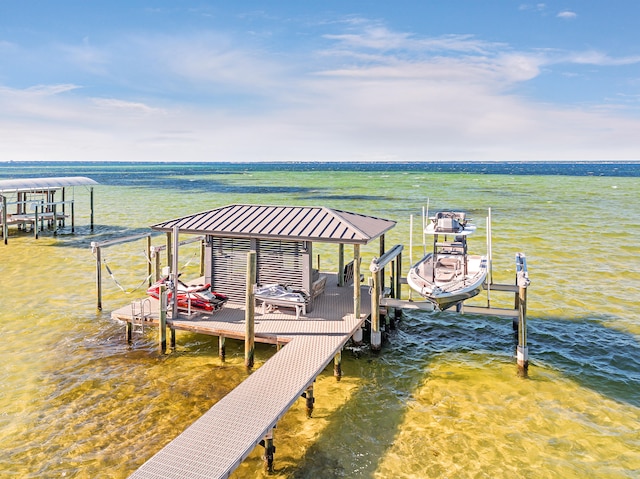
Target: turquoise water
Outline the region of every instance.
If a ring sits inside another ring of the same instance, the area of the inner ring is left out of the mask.
[[[511,321],[493,317],[461,317],[453,313],[407,313],[378,355],[363,348],[348,348],[343,355],[343,380],[336,383],[330,367],[315,383],[316,407],[313,419],[306,419],[303,399],[283,418],[276,431],[275,477],[290,478],[442,478],[522,477],[527,478],[629,478],[640,477],[640,225],[639,221],[640,188],[633,172],[575,176],[574,166],[548,176],[540,167],[476,171],[439,171],[407,166],[366,168],[224,165],[0,165],[0,179],[14,176],[87,175],[103,183],[95,189],[96,228],[89,232],[88,190],[75,188],[77,234],[45,235],[38,239],[11,230],[8,246],[0,245],[0,336],[3,340],[0,374],[0,477],[125,478],[247,376],[243,344],[227,340],[227,362],[219,362],[216,338],[178,332],[176,352],[158,355],[154,329],[129,347],[124,340],[124,326],[110,320],[110,312],[143,294],[146,265],[143,241],[106,248],[104,257],[124,291],[105,274],[103,311],[96,311],[95,262],[89,243],[147,231],[149,224],[232,203],[319,205],[384,217],[399,223],[386,237],[387,248],[399,243],[409,246],[409,216],[419,217],[422,207],[462,209],[470,213],[480,228],[469,244],[473,252],[485,253],[484,219],[490,206],[493,219],[494,281],[512,283],[515,277],[515,252],[526,253],[531,281],[528,306],[530,367],[528,380],[517,376]],[[263,476],[259,447],[237,470],[234,477]],[[197,251],[187,245],[181,253],[185,275],[197,275]],[[319,247],[322,269],[336,268],[335,247]],[[260,344],[256,350],[257,368],[276,351]],[[363,249],[363,273],[378,248],[377,242]],[[416,225],[411,255],[417,260],[423,249]],[[511,306],[512,296],[492,293],[492,304]],[[165,243],[160,235],[153,244]]]

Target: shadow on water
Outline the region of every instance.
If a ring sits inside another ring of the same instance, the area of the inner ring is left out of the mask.
[[[460,321],[457,315],[451,313],[405,316],[396,329],[391,331],[381,353],[377,354],[365,348],[346,348],[357,358],[348,365],[359,370],[355,374],[364,381],[346,404],[336,411],[321,436],[306,452],[300,464],[290,475],[297,479],[321,477],[373,477],[381,459],[392,446],[402,425],[413,394],[424,382],[430,362],[436,357],[448,353],[475,353],[492,356],[493,360],[509,361],[513,350],[512,322],[499,319],[483,319],[476,321]],[[332,451],[341,450],[339,457],[333,457]]]
[[[640,397],[637,393],[640,389],[640,344],[634,335],[607,326],[607,323],[615,322],[615,318],[599,317],[586,317],[580,320],[565,320],[558,318],[533,319],[529,321],[529,352],[532,364],[539,363],[562,372],[564,376],[589,389],[617,401],[640,407]]]
[[[467,356],[485,363],[513,363],[515,377],[517,373],[514,357],[516,344],[511,319],[475,316],[462,322],[455,313],[417,314],[404,318],[385,344],[380,355],[366,349],[348,348],[357,358],[349,366],[361,369],[354,373],[363,379],[363,384],[346,403],[334,413],[322,435],[305,453],[302,460],[291,472],[291,477],[299,479],[317,477],[373,477],[380,461],[392,446],[403,423],[411,397],[429,375],[428,366],[435,358],[450,354]],[[589,318],[577,321],[529,318],[530,373],[535,374],[536,364],[559,371],[566,377],[580,385],[618,402],[640,407],[637,392],[640,388],[640,347],[635,336],[607,327],[604,320]]]

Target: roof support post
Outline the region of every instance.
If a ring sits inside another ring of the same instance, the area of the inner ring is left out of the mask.
[[[353,286],[354,313],[354,317],[359,320],[361,316],[361,299],[360,276],[360,265],[361,261],[360,254],[360,244],[354,244]],[[356,344],[362,343],[362,329],[361,327],[353,334],[353,339]]]
[[[245,314],[245,367],[252,368],[254,364],[255,323],[255,295],[256,275],[257,263],[256,256],[256,251],[252,250],[247,253],[246,293]]]
[[[344,245],[345,244],[341,243],[338,246],[338,286],[340,287],[344,286]]]
[[[174,226],[172,235],[173,249],[172,259],[171,266],[172,300],[173,300],[172,307],[172,319],[175,320],[178,318],[178,299],[177,295],[178,291],[178,260],[179,238],[179,226]]]

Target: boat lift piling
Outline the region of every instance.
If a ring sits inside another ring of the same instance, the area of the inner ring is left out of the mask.
[[[396,245],[378,258],[373,259],[370,266],[370,272],[372,273],[371,316],[371,346],[373,350],[381,350],[382,338],[380,327],[380,313],[382,296],[385,291],[384,282],[384,267],[398,257],[397,265],[401,265],[401,258],[403,247],[402,245]],[[396,271],[396,283],[395,287],[390,289],[394,295],[395,299],[400,299],[400,278]]]

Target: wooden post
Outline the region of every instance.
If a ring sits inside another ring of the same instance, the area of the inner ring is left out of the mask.
[[[8,245],[8,232],[7,215],[7,200],[5,196],[2,196],[2,233],[5,246],[7,243]]]
[[[335,375],[337,381],[340,381],[342,376],[342,371],[341,367],[342,357],[341,351],[338,351],[335,356],[334,359],[334,377]]]
[[[201,241],[200,248],[200,276],[204,276],[205,274],[205,261],[206,243],[206,239],[202,239]]]
[[[402,252],[396,257],[395,264],[395,298],[400,300],[402,295],[401,289],[402,261]],[[402,313],[402,308],[395,308],[394,315],[396,320],[400,320]]]
[[[383,269],[380,270],[372,274],[373,283],[371,295],[371,346],[372,350],[377,351],[381,349],[382,338],[380,326],[380,314],[381,276]]]
[[[96,281],[97,303],[97,309],[102,311],[102,272],[101,263],[102,265],[101,256],[101,248],[96,243],[92,243],[92,246],[96,255]]]
[[[226,355],[225,336],[221,335],[219,337],[219,357],[222,362],[226,361],[225,360]]]
[[[159,347],[161,354],[165,354],[167,346],[166,333],[166,324],[167,302],[167,297],[166,284],[162,283],[159,287]]]
[[[72,199],[71,206],[71,232],[74,233],[75,231],[75,215],[74,206],[74,202]]]
[[[360,320],[361,314],[361,302],[360,279],[360,245],[356,244],[354,246],[353,284],[354,317],[358,320]],[[361,326],[353,335],[353,341],[357,344],[362,344],[363,332]]]
[[[518,343],[516,351],[516,355],[519,374],[524,377],[528,377],[528,367],[529,363],[528,358],[527,335],[526,316],[527,288],[530,282],[528,276],[526,261],[523,253],[516,253],[516,266],[517,274],[516,281],[518,288],[517,298],[518,320]]]
[[[167,256],[167,261],[166,265],[171,267],[172,263],[172,233],[167,231],[166,236],[166,242],[167,248],[166,246]]]
[[[276,449],[273,442],[273,436],[274,428],[270,428],[262,442],[265,450],[263,458],[265,470],[269,473],[272,473],[273,471],[274,454]]]
[[[338,249],[338,286],[340,287],[344,286],[344,244],[340,243]]]
[[[245,313],[245,324],[246,328],[245,335],[245,367],[252,368],[254,364],[255,321],[255,294],[256,272],[257,263],[256,258],[256,251],[247,252],[246,294]]]
[[[516,353],[518,369],[520,375],[527,378],[528,372],[528,356],[527,337],[526,314],[526,297],[527,291],[526,287],[519,285],[518,302],[518,343]]]
[[[178,276],[179,278],[178,266],[179,254],[178,256],[179,240],[179,227],[174,225],[172,234],[173,246],[171,269],[172,291],[172,296],[173,300],[172,307],[172,319],[175,320],[178,318],[178,300],[177,296],[178,292]]]
[[[151,235],[147,236],[146,247],[146,257],[148,260],[147,266],[148,280],[148,285],[151,286],[152,282],[152,274],[153,274],[151,258]]]
[[[94,229],[94,188],[90,186],[90,230],[93,231]]]
[[[131,322],[126,322],[126,328],[125,326],[126,332],[126,338],[127,344],[131,345],[132,344],[133,332],[133,317]]]
[[[34,226],[34,235],[35,239],[38,239],[39,226],[38,225],[38,206],[36,203],[35,207]]]
[[[311,418],[313,412],[315,400],[314,395],[314,386],[312,382],[307,388],[303,396],[306,400],[306,413],[308,418]]]
[[[57,212],[57,205],[53,204],[51,208],[52,208],[53,220],[53,232],[54,236],[57,236],[58,229]]]

